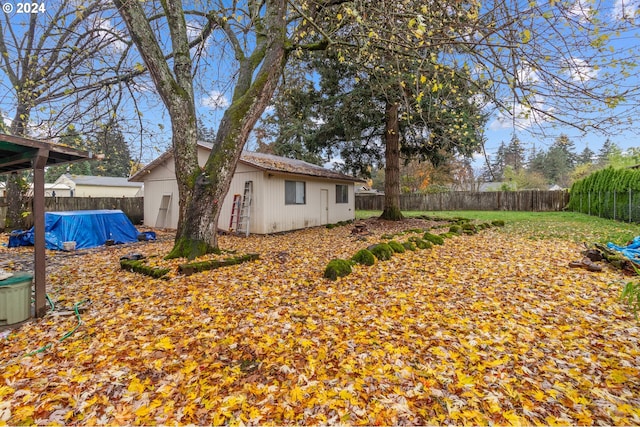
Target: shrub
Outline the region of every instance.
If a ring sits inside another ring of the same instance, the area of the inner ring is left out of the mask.
[[[370,251],[366,249],[360,249],[351,259],[352,261],[358,264],[366,265],[371,266],[369,265],[374,265],[376,260],[374,254]]]
[[[328,264],[324,272],[324,277],[335,281],[338,277],[342,277],[347,275],[352,272],[351,268],[351,264],[347,260],[339,259],[332,259]]]
[[[470,223],[466,223],[462,225],[463,233],[468,235],[475,234],[477,231],[477,229],[475,225]]]
[[[381,234],[381,239],[388,240],[390,240],[394,238],[394,235],[390,234],[383,234],[382,236]]]
[[[403,247],[407,250],[414,251],[418,250],[417,249],[416,245],[411,241],[407,241],[407,242],[402,243]]]
[[[432,247],[431,243],[422,239],[421,238],[416,236],[413,236],[409,238],[410,242],[414,243],[417,248],[422,249],[428,249]]]
[[[452,225],[449,229],[449,232],[452,233],[459,234],[457,235],[462,234],[462,228],[460,225],[454,224],[456,225]]]
[[[453,237],[458,235],[457,233],[449,232],[445,232],[447,233],[440,234],[440,238],[441,237],[444,239]]]
[[[382,261],[391,259],[393,255],[393,251],[390,246],[386,243],[381,243],[373,246],[369,248],[370,250],[376,258]]]
[[[441,245],[444,243],[444,239],[441,236],[427,232],[423,235],[423,239],[432,243],[433,244],[437,245]]]
[[[417,228],[415,228],[411,229],[405,230],[405,233],[421,233],[425,231],[425,230]]]
[[[504,227],[505,225],[505,221],[501,220],[495,220],[491,222],[492,225],[496,227]]]
[[[399,242],[392,240],[388,242],[388,244],[395,253],[404,253],[405,251],[404,245],[403,247]]]

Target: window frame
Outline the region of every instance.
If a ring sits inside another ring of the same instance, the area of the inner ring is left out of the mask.
[[[335,203],[338,204],[348,204],[349,202],[349,188],[347,184],[336,184],[336,192]]]
[[[306,181],[301,181],[285,180],[285,205],[306,205]],[[294,198],[293,202],[288,196],[287,188],[291,186],[292,183],[294,185],[293,189],[294,193]],[[302,198],[301,202],[299,199],[300,193],[300,187],[302,187],[302,192],[301,194]]]

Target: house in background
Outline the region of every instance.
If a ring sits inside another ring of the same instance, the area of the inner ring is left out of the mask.
[[[238,212],[247,193],[252,202],[248,206],[249,219],[247,233],[264,234],[293,230],[351,220],[355,218],[354,184],[364,182],[357,178],[302,161],[265,154],[249,152],[243,152],[233,177],[229,191],[223,203],[218,225],[219,230],[238,231],[237,215],[232,216],[232,211]],[[131,177],[132,182],[144,182],[144,224],[152,227],[177,228],[178,216],[178,191],[172,151],[168,151]],[[200,142],[198,146],[199,165],[204,165],[212,148],[211,144]]]
[[[71,189],[68,185],[60,183],[45,183],[44,185],[45,197],[71,197]],[[26,195],[33,198],[33,184],[30,184],[29,188]]]
[[[70,189],[68,197],[141,197],[143,194],[143,184],[140,182],[131,182],[125,177],[115,177],[95,176],[75,175],[66,173],[60,176],[53,184],[62,184],[68,186]],[[63,195],[59,195],[56,190],[56,196],[67,197]]]

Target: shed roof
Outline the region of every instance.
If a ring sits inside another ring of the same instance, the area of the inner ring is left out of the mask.
[[[282,157],[268,154],[244,151],[243,150],[239,162],[269,172],[309,176],[334,180],[338,180],[358,182],[365,182],[361,179],[300,160]],[[129,180],[140,182],[144,180],[145,175],[172,156],[172,150],[169,150],[133,175]],[[212,148],[212,144],[202,142],[198,142],[198,146],[210,151]]]

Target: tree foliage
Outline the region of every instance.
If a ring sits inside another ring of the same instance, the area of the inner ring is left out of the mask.
[[[172,121],[173,147],[180,193],[180,220],[175,255],[195,256],[201,251],[217,247],[216,226],[220,201],[226,194],[236,163],[249,135],[276,87],[288,57],[307,50],[327,50],[339,60],[367,71],[382,71],[381,78],[392,77],[395,82],[386,93],[385,122],[391,125],[396,114],[401,115],[402,95],[406,89],[415,105],[430,93],[443,92],[453,94],[460,89],[458,82],[465,81],[472,93],[482,92],[481,104],[491,103],[498,109],[540,121],[553,120],[583,128],[600,128],[609,122],[593,117],[615,106],[638,105],[630,102],[637,94],[637,88],[624,86],[624,79],[634,64],[635,53],[621,49],[610,52],[612,30],[626,31],[626,21],[600,19],[599,10],[584,8],[577,13],[567,2],[500,2],[481,4],[474,0],[451,2],[435,7],[413,0],[386,2],[364,0],[348,1],[289,1],[279,0],[227,2],[221,1],[199,2],[192,8],[183,8],[181,2],[163,3],[116,0],[116,4],[166,106]],[[197,118],[194,110],[193,77],[199,70],[200,60],[212,45],[234,77],[232,100],[219,126],[213,150],[204,168],[200,169],[195,155]],[[446,141],[449,132],[457,132],[455,111],[451,108],[450,115],[441,116],[442,128],[430,130]],[[198,21],[194,47],[189,44],[187,17]],[[407,73],[404,57],[420,62],[420,69],[429,73]],[[387,150],[393,142],[395,154],[399,130],[385,133]],[[159,28],[169,28],[169,34],[158,32]],[[625,115],[617,112],[614,117],[624,119]],[[232,52],[233,61],[229,61],[228,52]]]

